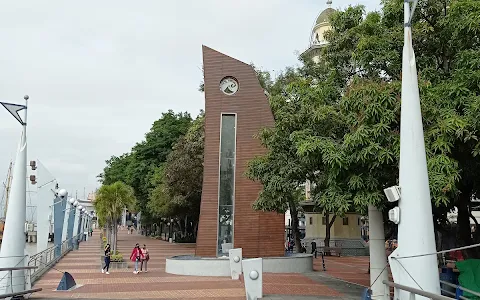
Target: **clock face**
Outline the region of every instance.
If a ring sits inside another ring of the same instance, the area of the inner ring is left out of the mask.
[[[220,89],[224,94],[228,95],[232,95],[236,93],[238,91],[239,87],[237,80],[234,78],[229,76],[224,78],[223,78],[220,83]]]

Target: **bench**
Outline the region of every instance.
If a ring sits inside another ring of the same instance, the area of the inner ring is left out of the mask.
[[[341,256],[342,248],[340,247],[320,247],[320,252],[321,252],[325,255],[332,256],[336,256],[340,257]]]

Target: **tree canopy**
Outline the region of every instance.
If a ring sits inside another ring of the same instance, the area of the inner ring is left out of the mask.
[[[325,34],[328,44],[323,48],[317,64],[305,58],[298,69],[289,69],[272,84],[270,100],[275,119],[275,127],[261,132],[260,139],[269,151],[266,155],[251,161],[249,175],[254,179],[262,181],[264,187],[254,207],[271,210],[285,209],[286,201],[271,191],[287,191],[304,180],[309,179],[314,183],[313,198],[319,209],[341,215],[349,211],[364,211],[368,203],[383,208],[387,205],[382,190],[398,183],[401,68],[401,55],[403,44],[403,0],[384,0],[382,11],[366,13],[363,6],[353,6],[331,15],[332,29]],[[420,2],[413,23],[414,47],[416,51],[431,193],[437,219],[442,220],[454,205],[459,207],[459,225],[464,219],[462,243],[469,244],[469,218],[471,214],[471,200],[477,192],[478,164],[478,104],[480,92],[478,64],[479,58],[480,3],[470,0],[456,1],[430,0]],[[283,163],[275,165],[276,159]]]
[[[136,204],[136,200],[133,189],[129,186],[119,181],[109,185],[103,185],[97,192],[94,205],[100,225],[106,225],[109,231],[108,236],[109,243],[111,243],[113,251],[116,251],[116,238],[117,228],[116,223],[125,208],[129,209],[133,209]]]
[[[200,210],[200,204],[202,191],[203,175],[204,135],[204,116],[203,111],[191,125],[186,134],[179,139],[168,156],[165,165],[156,175],[153,182],[156,187],[152,191],[147,207],[152,213],[154,217],[161,218],[178,217],[185,220],[188,219],[192,222],[191,226],[195,227],[198,221]],[[185,231],[184,225],[183,223],[181,226]]]

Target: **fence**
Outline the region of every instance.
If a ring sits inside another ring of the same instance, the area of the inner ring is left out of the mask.
[[[72,246],[69,240],[66,240],[59,246],[61,250],[60,252],[60,256],[56,257],[55,254],[57,246],[53,246],[47,249],[36,254],[31,256],[28,265],[30,267],[36,267],[35,271],[31,275],[31,280],[30,278],[32,284],[37,280],[71,250],[72,250]],[[73,237],[73,241],[78,240],[81,234]]]
[[[16,298],[16,297],[34,293],[42,290],[42,288],[31,289],[31,284],[29,280],[31,274],[27,274],[20,276],[15,276],[13,272],[17,271],[29,272],[37,267],[31,267],[17,266],[19,267],[0,268],[0,272],[6,273],[0,281],[2,284],[0,287],[5,292],[2,294],[0,294],[0,299],[11,298]],[[16,288],[13,287],[20,286],[20,291]],[[21,278],[21,281],[16,279]]]

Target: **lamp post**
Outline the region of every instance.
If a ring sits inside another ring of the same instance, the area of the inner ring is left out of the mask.
[[[398,247],[389,257],[393,278],[396,283],[415,288],[440,295],[439,275],[436,255],[425,255],[436,252],[431,202],[423,130],[415,57],[412,45],[412,27],[411,20],[418,0],[404,0],[404,41],[402,67],[401,113],[400,142],[400,167],[399,182],[401,194],[399,202]],[[394,299],[410,299],[408,292],[400,291]],[[415,299],[427,299],[422,296]],[[422,255],[424,256],[412,257],[415,255]]]
[[[9,259],[0,259],[0,267],[6,267],[23,266],[29,262],[24,261],[25,249],[25,234],[24,234],[26,218],[26,195],[27,173],[27,139],[26,135],[27,125],[27,104],[29,96],[24,96],[25,104],[23,105],[0,102],[22,126],[22,133],[20,142],[18,148],[13,173],[13,178],[11,186],[8,209],[5,218],[5,226],[0,253],[0,257],[9,257]],[[25,270],[16,270],[9,274],[4,272],[0,273],[2,279],[0,283],[3,291],[23,291],[25,287],[24,281]],[[24,114],[23,119],[18,113],[24,109]]]

